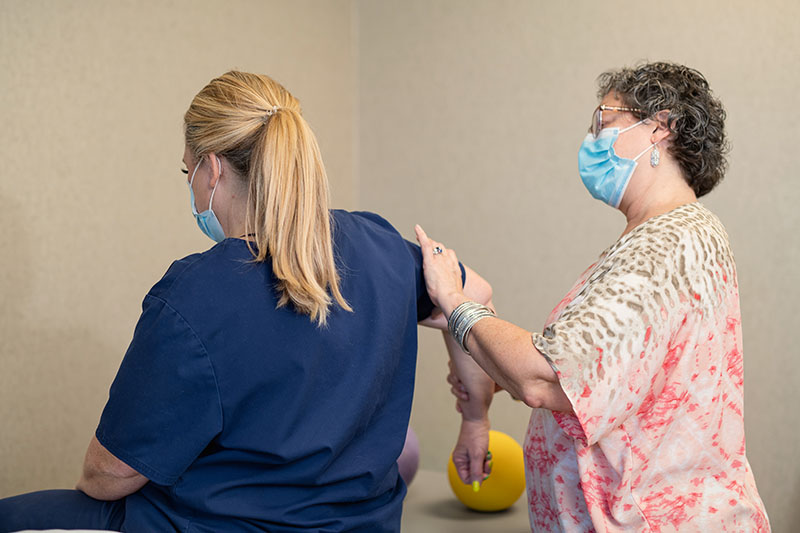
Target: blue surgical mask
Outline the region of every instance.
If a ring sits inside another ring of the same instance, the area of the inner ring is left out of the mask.
[[[212,209],[213,198],[216,188],[219,183],[219,179],[216,183],[210,197],[208,209],[199,214],[196,208],[194,193],[192,188],[192,184],[196,173],[202,160],[197,163],[193,172],[189,183],[191,204],[192,212],[201,231],[207,236],[216,242],[220,242],[226,238],[225,234],[218,219]]]
[[[619,135],[645,122],[641,121],[624,129],[614,128],[602,129],[596,138],[589,132],[581,145],[578,156],[579,172],[585,186],[594,198],[600,200],[617,209],[637,165],[637,160],[656,144],[649,146],[633,159],[624,158],[617,155],[614,150],[613,146]]]

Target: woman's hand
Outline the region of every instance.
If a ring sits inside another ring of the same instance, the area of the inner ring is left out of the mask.
[[[431,240],[420,226],[416,224],[415,231],[422,250],[424,274],[428,293],[433,303],[443,311],[448,318],[455,307],[467,300],[462,288],[461,272],[455,252],[450,249],[446,249],[441,243]]]
[[[461,427],[458,439],[452,455],[453,461],[460,479],[466,484],[482,483],[487,478],[491,471],[492,463],[491,458],[488,454],[489,432],[490,427],[488,419],[478,421],[462,421]]]

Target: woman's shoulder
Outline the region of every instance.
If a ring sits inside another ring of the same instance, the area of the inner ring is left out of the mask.
[[[728,247],[728,236],[720,220],[708,208],[697,202],[682,205],[666,213],[651,218],[636,228],[609,249],[613,252],[615,247],[633,254],[639,254],[652,255],[655,250],[667,252],[688,246],[700,245],[706,247]]]
[[[334,227],[354,228],[357,227],[366,230],[385,232],[395,235],[399,235],[399,233],[390,222],[377,213],[366,211],[357,211],[331,210]]]
[[[729,279],[735,275],[735,265],[727,234],[720,220],[707,208],[698,202],[684,205],[650,220],[638,228],[618,252],[618,260],[614,262],[622,271],[649,271],[656,283],[668,281],[674,285],[686,283],[698,292],[697,285],[707,285],[708,276]]]
[[[333,226],[333,237],[338,264],[343,267],[350,267],[360,270],[364,268],[377,268],[384,272],[389,271],[402,272],[404,276],[413,265],[421,264],[421,252],[416,244],[404,238],[390,222],[376,213],[364,211],[352,212],[337,210],[332,212]]]
[[[659,283],[668,279],[674,281],[673,275],[688,276],[689,271],[706,268],[711,261],[733,264],[727,235],[719,219],[703,205],[696,202],[680,206],[666,213],[651,218],[624,236],[607,250],[601,257],[601,263],[605,265],[607,270],[613,270],[619,275],[629,272],[639,273],[648,272],[653,281]]]
[[[701,203],[693,202],[679,207],[660,217],[653,225],[652,231],[648,232],[650,236],[655,236],[672,248],[685,254],[689,253],[701,259],[706,256],[732,256],[727,233],[721,221],[714,213]]]
[[[360,248],[368,247],[368,243],[380,249],[387,251],[396,248],[406,248],[409,243],[391,223],[380,215],[373,212],[363,211],[355,211],[333,210],[332,215],[332,228],[334,240],[338,246],[348,241],[359,244]]]
[[[653,218],[654,225],[662,228],[669,227],[681,229],[693,232],[704,231],[708,232],[709,230],[724,233],[724,228],[720,220],[713,212],[700,202],[696,201],[695,202],[684,204],[668,212]]]
[[[206,293],[216,285],[221,274],[229,270],[232,262],[239,264],[246,265],[252,257],[247,247],[246,242],[238,239],[226,239],[203,252],[194,253],[173,261],[163,276],[149,291],[148,295],[167,301],[175,300],[177,295],[199,291]]]

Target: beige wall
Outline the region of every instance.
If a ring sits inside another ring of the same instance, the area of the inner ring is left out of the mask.
[[[669,59],[693,65],[705,73],[728,109],[732,152],[728,179],[705,200],[727,225],[738,261],[744,321],[748,455],[776,531],[789,531],[800,519],[800,464],[792,446],[798,435],[798,348],[792,334],[800,325],[796,313],[800,189],[794,159],[800,124],[795,98],[800,92],[800,39],[793,25],[800,15],[796,0],[646,3],[636,2],[453,1],[327,1],[137,2],[0,0],[0,154],[0,425],[0,497],[28,490],[71,486],[137,317],[142,297],[173,259],[209,246],[189,215],[187,191],[180,173],[181,116],[192,96],[212,77],[232,67],[272,74],[300,98],[322,145],[337,206],[380,211],[409,238],[417,221],[491,281],[502,316],[534,330],[580,272],[622,230],[621,216],[588,197],[576,174],[576,154],[594,104],[594,78],[601,70],[645,59]],[[412,425],[420,436],[424,468],[443,470],[458,422],[444,381],[445,357],[437,334],[423,332]],[[500,394],[492,411],[494,426],[522,440],[529,410]]]
[[[52,486],[69,487],[76,481],[84,453],[106,399],[109,386],[132,334],[144,295],[174,259],[208,248],[211,242],[198,231],[190,212],[185,176],[180,171],[183,152],[182,116],[193,96],[212,78],[232,68],[268,73],[286,85],[302,101],[307,118],[318,133],[338,205],[354,208],[355,67],[350,2],[282,1],[54,1],[0,1],[0,151],[0,341],[0,496]]]
[[[416,221],[492,282],[501,315],[527,328],[538,329],[580,272],[623,230],[623,216],[589,197],[578,178],[576,156],[595,102],[595,78],[601,71],[645,59],[668,59],[692,65],[704,73],[727,107],[732,150],[730,171],[724,183],[703,201],[722,218],[730,234],[738,265],[743,313],[746,378],[746,424],[748,455],[775,531],[795,531],[800,518],[800,461],[796,452],[800,374],[798,370],[798,266],[800,262],[800,183],[796,162],[800,117],[795,101],[800,93],[800,4],[795,0],[756,2],[731,1],[627,2],[464,1],[401,0],[359,3],[359,108],[360,114],[359,205],[382,212],[410,239]],[[458,421],[443,382],[446,360],[437,335],[423,335],[412,423],[419,433],[424,467],[443,469]],[[494,425],[521,440],[529,412],[503,395],[492,409]]]

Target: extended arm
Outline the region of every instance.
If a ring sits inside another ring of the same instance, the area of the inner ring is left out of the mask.
[[[86,453],[82,475],[75,488],[91,497],[100,500],[112,501],[120,499],[141,489],[149,480],[112,454],[93,436]]]
[[[556,375],[544,357],[532,344],[531,333],[508,322],[495,318],[485,318],[475,325],[467,338],[466,345],[474,359],[488,375],[515,397],[532,407],[542,407],[558,411],[572,412],[572,406],[560,386]],[[447,318],[459,304],[471,299],[460,286],[460,279],[453,278],[458,262],[455,253],[449,249],[444,253],[433,256],[433,244],[421,227],[416,226],[417,237],[422,248],[427,288],[432,299]]]
[[[464,483],[482,482],[491,469],[491,463],[487,456],[490,425],[488,411],[495,392],[495,383],[474,360],[461,350],[458,344],[447,331],[443,331],[443,336],[451,361],[451,367],[465,389],[468,399],[459,399],[458,403],[462,416],[462,420],[457,441],[452,454],[453,461],[459,476]]]
[[[447,317],[437,308],[430,318],[419,323],[422,325],[443,330],[445,343],[457,375],[469,394],[470,400],[461,402],[462,413],[465,420],[472,421],[485,421],[488,427],[488,411],[494,392],[494,382],[469,355],[465,354],[447,332]],[[491,306],[492,289],[489,283],[469,267],[464,266],[466,276],[463,288],[463,293],[466,298]],[[458,275],[460,282],[460,270],[456,264]]]
[[[495,385],[493,381],[470,356],[464,353],[447,331],[447,318],[438,308],[432,316],[420,324],[443,330],[444,341],[451,360],[453,370],[468,394],[469,400],[458,400],[462,416],[462,421],[457,442],[453,454],[453,461],[462,480],[466,483],[474,481],[481,482],[489,468],[486,459],[490,425],[488,412],[495,390]],[[465,266],[466,277],[463,289],[463,293],[473,300],[491,306],[492,289],[489,283],[470,268]],[[460,282],[460,268],[457,274]]]

